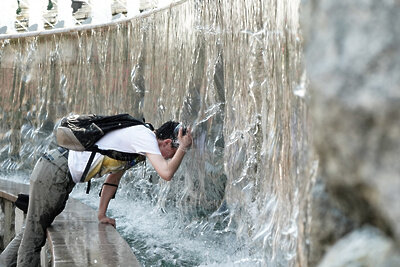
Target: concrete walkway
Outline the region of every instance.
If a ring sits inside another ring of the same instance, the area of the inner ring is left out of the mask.
[[[71,197],[67,203],[65,210],[56,218],[51,227],[48,228],[47,237],[47,245],[51,252],[53,266],[131,266],[135,267],[140,265],[128,244],[111,225],[102,224],[98,223],[96,211],[90,207]],[[10,182],[11,181],[0,180],[0,197],[14,203],[18,194],[22,192],[26,193],[29,190],[27,185]]]

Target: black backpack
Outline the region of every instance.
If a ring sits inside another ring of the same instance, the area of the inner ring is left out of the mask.
[[[127,161],[135,160],[144,156],[134,153],[129,153],[112,150],[101,150],[94,144],[106,134],[114,130],[120,129],[132,126],[143,125],[147,127],[151,130],[154,130],[153,126],[149,123],[145,123],[145,120],[141,121],[132,117],[128,114],[121,114],[108,116],[91,114],[92,115],[71,115],[62,119],[60,125],[57,129],[56,137],[58,145],[69,150],[82,151],[90,151],[92,152],[81,178],[80,181],[83,183],[94,159],[96,152],[118,160]]]

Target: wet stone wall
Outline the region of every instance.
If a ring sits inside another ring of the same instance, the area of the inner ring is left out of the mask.
[[[125,190],[147,191],[149,200],[164,211],[178,210],[183,224],[219,235],[233,233],[240,244],[239,251],[249,264],[276,266],[307,266],[307,239],[309,228],[309,194],[315,169],[314,157],[310,145],[310,125],[306,103],[309,98],[303,64],[299,18],[299,1],[183,1],[175,5],[119,23],[88,29],[4,39],[0,40],[0,161],[2,170],[30,170],[40,153],[55,145],[53,133],[59,119],[70,113],[87,113],[110,114],[125,112],[137,117],[144,117],[156,126],[169,119],[179,120],[193,128],[194,144],[171,183],[159,181],[152,170],[147,170],[147,175],[151,174],[151,189],[134,179],[125,184]]]

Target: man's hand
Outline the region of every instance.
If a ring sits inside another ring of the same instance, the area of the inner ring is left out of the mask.
[[[178,137],[179,145],[182,149],[186,151],[186,150],[190,148],[192,144],[192,141],[191,128],[187,128],[187,131],[185,135],[183,137],[182,132],[182,126],[179,130]]]
[[[116,223],[115,219],[110,218],[104,215],[99,215],[98,218],[100,223],[107,224],[111,224],[114,228],[116,227]]]
[[[174,155],[170,160],[166,160],[162,155],[156,154],[146,153],[146,156],[161,178],[167,181],[170,181],[181,163],[184,156],[186,152],[186,150],[190,148],[192,144],[192,137],[190,128],[187,129],[187,132],[183,137],[182,132],[182,128],[180,128],[178,134],[179,146]]]

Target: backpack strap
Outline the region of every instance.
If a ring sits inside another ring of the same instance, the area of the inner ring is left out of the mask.
[[[86,194],[89,194],[91,186],[91,181],[90,179],[87,183]]]
[[[92,164],[93,163],[97,148],[96,146],[95,148],[92,152],[87,163],[83,173],[80,180],[82,182],[84,182],[87,175]],[[89,180],[87,185],[86,194],[89,194],[91,186],[91,180]]]
[[[97,151],[92,151],[92,152],[90,156],[86,166],[80,180],[80,182],[84,182],[86,177],[88,173],[92,163],[93,163],[96,152]]]

